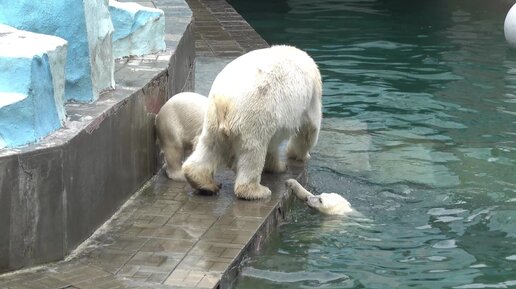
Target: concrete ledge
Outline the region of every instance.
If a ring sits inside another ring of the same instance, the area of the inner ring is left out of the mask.
[[[0,273],[62,259],[96,230],[103,223],[146,181],[155,174],[160,166],[154,132],[154,116],[162,105],[170,96],[183,90],[192,88],[194,52],[193,32],[191,25],[191,12],[184,10],[180,22],[166,28],[167,37],[177,41],[167,43],[167,51],[138,58],[130,58],[117,61],[115,76],[117,86],[115,90],[104,93],[95,104],[69,104],[65,107],[70,118],[65,127],[53,133],[37,144],[18,149],[0,149]],[[170,3],[187,6],[183,1],[167,0],[159,2],[165,4]]]
[[[293,205],[297,199],[294,195],[290,195],[285,188],[285,182],[289,177],[297,179],[301,184],[306,185],[307,179],[307,173],[305,164],[300,163],[290,162],[289,167],[290,176],[283,176],[274,180],[272,176],[264,178],[264,184],[276,190],[281,193],[275,205],[263,222],[252,237],[221,276],[218,288],[233,288],[241,268],[241,263],[246,256],[260,252],[263,248],[267,239],[273,231],[277,229],[278,225],[286,220]]]

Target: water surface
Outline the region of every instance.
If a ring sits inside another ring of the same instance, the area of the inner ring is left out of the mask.
[[[358,213],[347,217],[324,217],[299,204],[293,210],[290,221],[279,228],[262,253],[247,260],[236,288],[516,288],[516,53],[508,48],[503,37],[503,20],[509,7],[504,1],[448,0],[420,1],[398,0],[305,0],[275,1],[232,0],[232,4],[269,43],[288,43],[306,50],[319,65],[324,81],[324,118],[319,142],[309,163],[309,186],[315,193],[337,191],[349,200]]]

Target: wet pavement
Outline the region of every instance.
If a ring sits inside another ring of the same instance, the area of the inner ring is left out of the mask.
[[[237,13],[235,9],[224,0],[186,0],[193,13],[195,29],[196,51],[197,56],[214,57],[235,57],[255,49],[264,48],[269,46],[265,40]]]
[[[0,276],[0,288],[10,289],[43,288],[53,289],[64,288],[90,289],[145,288],[227,288],[237,274],[240,261],[247,253],[259,249],[270,232],[283,220],[292,200],[285,190],[284,181],[292,177],[303,180],[305,175],[305,166],[300,163],[290,162],[288,173],[278,175],[263,175],[262,184],[269,186],[273,192],[271,199],[259,201],[245,201],[236,199],[233,193],[234,173],[227,171],[219,172],[215,177],[224,184],[221,192],[213,197],[195,194],[187,184],[171,181],[161,172],[156,175],[122,206],[118,212],[65,260],[60,262]],[[267,47],[266,43],[225,0],[188,0],[194,16],[197,60],[195,70],[196,91],[206,95],[216,74],[230,60],[250,50]],[[155,4],[159,7],[160,0],[139,3],[147,5]],[[167,16],[167,26],[175,18]],[[174,7],[166,7],[173,12]]]
[[[292,199],[285,193],[284,180],[291,177],[304,179],[304,165],[299,163],[289,163],[289,173],[278,175],[264,175],[262,182],[273,190],[272,199],[259,201],[247,201],[236,199],[233,193],[233,173],[227,171],[217,174],[216,178],[223,183],[223,188],[218,195],[206,196],[195,194],[187,184],[171,181],[161,172],[152,179],[136,194],[105,224],[96,233],[65,261],[28,271],[0,276],[0,288],[19,289],[24,288],[78,288],[82,289],[99,288],[217,288],[222,278],[221,288],[227,288],[237,272],[239,263],[244,255],[259,248],[265,238],[285,216]]]

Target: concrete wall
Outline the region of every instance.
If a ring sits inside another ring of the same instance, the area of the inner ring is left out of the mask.
[[[155,142],[154,115],[171,95],[193,87],[192,71],[195,51],[192,30],[189,20],[167,30],[180,43],[168,43],[168,48],[165,52],[143,59],[137,58],[117,61],[115,77],[118,89],[104,93],[95,104],[69,104],[65,107],[70,118],[67,127],[59,130],[39,143],[17,150],[0,150],[0,272],[4,272],[61,259],[83,241],[141,186],[147,180],[162,166],[159,157],[159,149]],[[192,14],[183,16],[190,20]]]

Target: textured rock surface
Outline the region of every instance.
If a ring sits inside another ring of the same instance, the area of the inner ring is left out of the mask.
[[[111,19],[108,7],[108,0],[83,0],[89,49],[92,85],[93,94],[95,100],[101,91],[115,87],[114,72],[114,62],[112,42],[113,25]]]
[[[142,55],[156,52],[166,49],[164,38],[165,30],[165,19],[164,12],[159,9],[150,8],[134,3],[123,3],[113,0],[109,0],[109,9],[115,30],[113,34],[113,53],[115,58],[133,55]]]
[[[18,30],[8,26],[0,24],[0,148],[21,146],[34,141],[61,127],[65,119],[64,102],[64,74],[66,54],[66,41],[58,37],[39,34]]]
[[[111,52],[111,41],[112,25],[107,8],[107,0],[85,0],[51,1],[18,0],[0,5],[0,23],[6,24],[16,28],[39,33],[58,36],[68,41],[68,49],[66,69],[66,82],[65,99],[83,102],[91,102],[97,99],[99,95],[99,91],[113,87],[113,78],[114,64]]]

